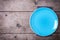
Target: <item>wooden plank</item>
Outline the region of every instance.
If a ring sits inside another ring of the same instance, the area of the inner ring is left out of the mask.
[[[60,40],[60,34],[55,34],[50,36],[44,37],[38,36],[34,34],[27,34],[28,40]]]
[[[60,0],[42,0],[38,1],[37,7],[38,6],[45,6],[53,8],[53,10],[58,11],[60,11]]]
[[[31,14],[31,12],[0,12],[0,15],[4,17],[2,19],[0,19],[2,21],[0,22],[1,26],[0,26],[0,33],[32,33],[31,29],[30,29],[30,27],[29,27],[29,18]],[[6,15],[8,15],[6,16]],[[1,23],[2,23],[2,24]]]
[[[0,34],[0,40],[60,40],[60,34],[55,34],[51,36],[45,37],[38,36],[34,34]]]
[[[31,29],[29,24],[29,19],[32,13],[32,12],[0,12],[0,33],[29,33],[30,34],[30,33],[33,34],[32,30]],[[59,25],[59,28],[57,29],[57,32],[59,32],[60,33],[60,25]],[[60,17],[60,12],[57,12],[58,17]],[[60,24],[60,22],[59,23]],[[60,19],[60,18],[59,18]],[[59,21],[60,21],[60,20]]]
[[[0,0],[0,11],[34,11],[32,10],[36,9],[36,5],[35,5],[33,0]],[[57,0],[41,0],[38,2],[38,6],[47,6],[51,7],[56,11],[60,11],[60,1],[59,0],[55,1]]]
[[[26,40],[26,35],[24,34],[0,34],[0,40]]]
[[[34,10],[34,6],[33,8],[34,3],[30,0],[0,0],[0,11],[30,11]]]

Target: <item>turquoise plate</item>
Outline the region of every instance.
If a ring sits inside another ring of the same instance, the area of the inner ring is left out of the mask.
[[[45,7],[41,7],[39,8],[38,8],[34,11],[33,12],[30,18],[30,26],[33,32],[38,35],[41,36],[48,36],[54,33],[56,30],[58,26],[58,18],[56,14],[52,9]]]

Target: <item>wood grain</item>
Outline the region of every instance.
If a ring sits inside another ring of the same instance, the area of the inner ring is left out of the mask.
[[[38,3],[37,7],[38,6],[44,6],[51,7],[56,11],[60,11],[60,0],[39,0]]]
[[[1,19],[0,18],[2,25],[1,23],[0,29],[0,33],[31,33],[32,32],[29,26],[29,18],[31,14],[31,12],[0,12],[0,15],[4,17]],[[18,27],[17,25],[18,23]],[[6,15],[8,16],[5,16]],[[4,20],[3,21],[3,19],[4,19]]]
[[[36,5],[33,3],[36,1],[32,0],[0,0],[0,11],[34,11],[32,10],[36,9]],[[56,11],[60,11],[60,1],[58,0],[57,1],[55,0],[51,1],[53,0],[42,0],[38,1],[37,7],[38,6],[47,6],[51,7]]]
[[[31,11],[34,9],[33,5],[34,7],[34,3],[30,0],[0,0],[0,11]]]
[[[41,37],[34,34],[0,34],[0,40],[60,40],[60,34],[55,34],[51,36],[45,37]]]
[[[31,34],[29,33],[33,34],[33,33],[30,27],[29,23],[29,19],[32,13],[33,12],[0,12],[0,33],[27,33]],[[60,23],[59,21],[59,25],[57,31],[60,35]],[[58,16],[60,22],[60,12],[56,12]]]
[[[60,0],[36,0],[36,1],[35,3],[35,0],[0,0],[0,40],[60,40]],[[29,19],[32,13],[37,7],[38,6],[45,6],[53,8],[53,9],[57,14],[59,21],[59,23],[58,28],[54,34],[46,37],[43,37],[39,36],[32,32],[32,31],[29,24]],[[35,4],[37,2],[38,2],[36,6]]]

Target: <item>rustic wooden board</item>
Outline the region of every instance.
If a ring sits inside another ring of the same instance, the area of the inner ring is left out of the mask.
[[[0,11],[34,11],[32,10],[36,9],[36,5],[35,5],[33,0],[0,0]],[[38,2],[38,6],[47,6],[51,7],[56,11],[60,11],[60,1],[59,0],[55,1],[57,0],[41,0]]]
[[[0,11],[31,11],[34,9],[33,5],[34,7],[34,3],[30,0],[0,0]]]
[[[60,0],[42,0],[38,1],[38,6],[47,6],[52,8],[56,11],[60,11]]]
[[[41,37],[34,34],[0,34],[0,40],[60,40],[60,34],[55,34],[51,36],[45,37]]]
[[[30,27],[29,23],[29,19],[32,13],[33,12],[0,12],[0,33],[27,33],[31,34],[29,33],[33,34],[33,33]],[[60,22],[59,23],[59,29],[58,27],[57,32],[59,32],[60,34]],[[60,14],[60,12],[57,12],[58,17],[59,17],[60,17]],[[59,18],[59,22],[60,20]]]
[[[60,0],[42,0],[38,1],[38,4],[37,5],[33,4],[35,3],[35,0],[0,0],[0,40],[60,40]],[[52,35],[51,35],[47,37],[41,37],[33,33],[31,29],[30,28],[29,23],[29,19],[31,15],[33,10],[36,9],[37,6],[46,6],[54,8],[52,9],[55,10],[57,14],[59,19],[59,23],[57,31]]]
[[[0,18],[1,21],[0,23],[2,25],[0,26],[0,33],[31,33],[32,32],[29,26],[29,18],[31,14],[31,12],[0,12],[0,15],[1,17]],[[7,16],[6,16],[7,15]],[[2,24],[1,23],[2,23]]]

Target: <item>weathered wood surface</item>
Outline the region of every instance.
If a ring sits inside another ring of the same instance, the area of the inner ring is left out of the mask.
[[[38,4],[36,5],[41,6],[46,6],[51,7],[56,11],[60,11],[60,0],[42,0],[38,1]]]
[[[0,33],[33,33],[30,28],[29,23],[29,19],[32,13],[33,12],[0,12]],[[56,12],[59,18],[59,22],[60,20],[60,12]],[[59,25],[59,29],[58,27],[57,32],[59,32],[60,34],[60,22]]]
[[[31,33],[32,32],[29,26],[29,18],[31,14],[31,12],[0,12],[0,21],[1,19],[0,25],[1,23],[0,29],[0,33]],[[6,15],[7,15],[7,16],[6,17]]]
[[[31,11],[34,9],[33,5],[34,7],[34,2],[33,4],[32,0],[0,0],[0,11]]]
[[[38,4],[36,5],[34,4],[35,0],[0,0],[0,40],[60,40],[60,0],[42,0],[38,1]],[[30,28],[29,23],[29,19],[31,15],[33,10],[36,9],[36,6],[46,6],[54,8],[52,9],[55,10],[58,16],[59,20],[59,25],[57,30],[53,35],[46,37],[40,37],[33,33],[31,29]]]
[[[0,11],[33,11],[36,7],[33,0],[0,0]],[[60,11],[60,1],[58,0],[41,0],[38,2],[38,6],[48,6],[52,7],[55,11]]]
[[[60,33],[59,35],[57,34],[51,35],[53,36],[44,37],[40,37],[34,34],[0,34],[0,40],[60,40]]]

